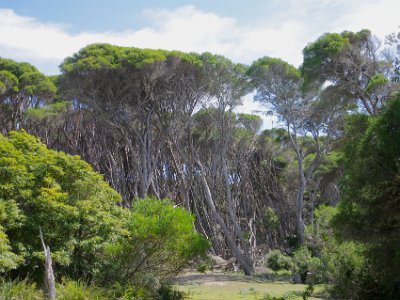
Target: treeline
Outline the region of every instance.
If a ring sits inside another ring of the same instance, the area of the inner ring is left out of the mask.
[[[245,274],[252,275],[257,262],[271,249],[279,248],[288,255],[303,247],[322,262],[320,267],[352,265],[343,262],[340,247],[348,249],[350,257],[367,263],[346,273],[352,280],[343,280],[344,273],[331,270],[323,280],[339,284],[342,297],[356,297],[367,291],[372,295],[393,295],[398,292],[398,276],[384,268],[372,268],[380,261],[373,259],[383,241],[363,239],[353,230],[361,224],[373,232],[379,224],[367,223],[352,223],[353,214],[366,222],[370,216],[366,211],[376,211],[376,189],[398,175],[398,170],[377,169],[377,174],[389,174],[376,186],[367,181],[377,178],[366,172],[363,157],[369,146],[364,140],[378,143],[372,124],[382,122],[391,113],[386,111],[391,99],[395,99],[399,89],[399,36],[393,35],[386,39],[392,48],[384,49],[367,29],[356,33],[350,32],[325,34],[303,49],[304,61],[298,69],[279,59],[264,57],[247,66],[235,63],[219,55],[131,48],[99,44],[90,45],[64,60],[60,67],[61,75],[48,77],[29,64],[0,58],[0,129],[5,136],[12,130],[23,129],[41,139],[49,148],[80,156],[91,164],[122,196],[117,205],[134,210],[138,199],[150,196],[156,199],[169,198],[195,216],[195,227],[211,242],[211,252],[226,258],[234,255]],[[255,115],[235,113],[243,97],[255,90],[255,100],[266,104],[266,111],[279,116],[281,126],[260,132],[263,120]],[[390,257],[398,257],[394,246],[399,240],[393,236],[398,220],[393,217],[389,233],[383,237],[393,251]],[[393,151],[390,157],[377,151],[368,155],[368,162],[377,155],[383,155],[382,159],[393,159],[398,148],[390,146]],[[334,241],[330,219],[334,219],[339,237]],[[327,213],[323,205],[334,206],[340,201],[339,209]],[[354,248],[343,241],[347,238],[356,240]],[[394,200],[385,214],[393,211],[398,203]],[[389,188],[393,199],[398,199],[395,189]],[[361,289],[345,288],[350,282]],[[392,124],[388,134],[397,127]],[[357,145],[362,142],[365,152]],[[366,200],[373,204],[364,207]]]

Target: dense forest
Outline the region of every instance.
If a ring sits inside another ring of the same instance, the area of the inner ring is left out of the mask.
[[[178,293],[163,285],[163,280],[177,274],[189,265],[207,265],[206,253],[227,259],[233,257],[236,265],[248,276],[253,276],[266,259],[273,270],[290,269],[304,282],[311,273],[314,283],[330,284],[332,296],[348,299],[400,299],[400,163],[400,34],[391,34],[383,44],[366,29],[358,32],[326,33],[303,49],[303,64],[297,68],[277,58],[263,57],[248,65],[239,64],[219,55],[123,47],[106,44],[93,44],[66,58],[60,66],[60,75],[46,76],[30,64],[0,57],[0,273],[8,280],[25,280],[25,291],[43,283],[45,250],[49,246],[60,299],[68,299],[68,289],[81,280],[108,286],[108,296],[92,287],[96,299],[178,299]],[[259,115],[240,113],[242,98],[250,94],[265,106],[265,115],[278,116],[279,123],[266,130]]]

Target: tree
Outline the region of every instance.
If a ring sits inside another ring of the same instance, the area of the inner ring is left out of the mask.
[[[400,280],[397,270],[400,254],[399,250],[400,242],[398,232],[400,225],[400,210],[399,169],[398,158],[400,154],[400,145],[398,137],[400,130],[400,98],[397,96],[378,117],[368,117],[364,115],[353,116],[347,127],[347,140],[345,150],[345,172],[342,182],[342,190],[343,198],[339,206],[339,212],[335,219],[335,223],[344,237],[361,242],[366,246],[367,250],[366,254],[371,264],[370,276],[376,279],[372,282],[364,281],[363,288],[359,296],[365,299],[394,299],[400,296],[398,286]]]
[[[393,69],[392,80],[396,82],[400,82],[400,32],[396,33],[393,33],[387,36],[386,39],[386,43],[395,48],[395,53],[389,51],[389,53],[386,53],[390,62],[392,63]]]
[[[383,56],[379,51],[380,47],[380,42],[373,36],[369,30],[362,30],[356,33],[345,31],[340,34],[334,33],[326,33],[303,49],[304,60],[301,69],[302,75],[305,80],[303,88],[307,90],[324,86],[328,86],[326,91],[334,95],[338,100],[346,102],[356,108],[360,103],[362,109],[366,111],[369,115],[376,115],[381,110],[391,93],[395,90],[397,85],[391,81],[392,66]]]
[[[33,66],[27,63],[19,63],[9,59],[0,58],[0,129],[3,134],[10,130],[15,130],[21,128],[21,124],[23,115],[26,110],[31,107],[39,107],[48,101],[52,99],[56,92],[56,88],[52,80],[41,73]]]
[[[215,204],[215,196],[210,189],[210,185],[207,181],[207,171],[200,155],[199,150],[203,145],[198,144],[192,150],[197,165],[201,173],[200,176],[206,202],[210,209],[212,217],[221,228],[230,248],[242,267],[246,275],[253,275],[253,263],[251,259],[249,250],[248,243],[245,239],[236,214],[232,192],[231,182],[227,158],[227,152],[233,137],[233,124],[237,119],[231,112],[241,100],[248,90],[248,84],[245,75],[246,68],[242,65],[233,63],[222,56],[213,55],[206,53],[201,56],[203,64],[203,71],[207,80],[205,83],[210,97],[215,100],[215,108],[207,111],[212,113],[207,116],[212,118],[214,133],[217,136],[212,136],[215,153],[220,154],[211,159],[215,168],[219,169],[222,176],[222,184],[225,191],[224,199],[226,199],[227,220],[223,219]],[[236,244],[236,237],[240,241],[243,252],[242,254]],[[228,227],[227,223],[233,227],[230,231]]]
[[[43,234],[47,244],[51,247],[53,261],[58,272],[64,272],[72,277],[92,277],[96,268],[98,254],[102,252],[107,244],[111,243],[116,236],[123,235],[127,211],[117,206],[121,199],[119,195],[113,190],[109,186],[98,173],[94,172],[90,166],[77,157],[49,150],[34,137],[24,132],[10,132],[10,138],[0,136],[0,203],[2,234],[2,248],[13,253],[6,261],[2,261],[1,270],[14,269],[13,274],[24,277],[28,274],[39,275],[43,269],[43,254],[42,247],[39,237],[39,229],[43,228]]]
[[[170,127],[166,123],[171,107],[175,107],[179,103],[174,103],[177,94],[184,91],[176,91],[172,88],[185,88],[179,80],[187,78],[185,82],[189,82],[195,74],[190,67],[197,64],[196,55],[160,50],[156,50],[121,47],[104,44],[93,44],[82,49],[72,57],[67,57],[61,66],[62,75],[60,82],[62,93],[66,99],[74,100],[76,114],[81,115],[79,131],[84,131],[102,141],[97,144],[92,140],[84,139],[76,142],[82,149],[81,155],[100,168],[123,194],[127,205],[135,197],[144,197],[148,194],[159,196],[154,177],[157,169],[162,146],[165,141],[163,137],[163,126]],[[110,149],[107,140],[114,140],[115,148]],[[103,164],[93,157],[101,157]],[[123,164],[116,164],[119,160]],[[108,136],[104,137],[107,131]]]
[[[303,244],[305,240],[304,230],[305,226],[303,219],[304,194],[308,185],[326,150],[322,147],[319,135],[325,125],[323,121],[328,119],[316,109],[318,96],[312,95],[304,95],[301,89],[303,82],[299,70],[279,59],[264,57],[254,62],[249,70],[249,74],[253,82],[257,92],[254,100],[263,102],[267,105],[271,105],[277,114],[281,116],[290,139],[290,143],[296,155],[298,170],[298,184],[295,199],[297,230],[298,237]],[[307,154],[305,145],[303,141],[309,133],[315,148],[315,156],[307,170],[305,168],[304,159]],[[301,135],[305,135],[302,140]]]

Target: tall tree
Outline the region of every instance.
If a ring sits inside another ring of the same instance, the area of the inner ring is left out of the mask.
[[[303,51],[304,59],[301,69],[302,74],[305,80],[304,89],[320,88],[324,86],[329,86],[329,91],[339,98],[355,106],[359,106],[370,115],[376,115],[384,105],[392,91],[396,89],[396,85],[390,80],[392,69],[392,65],[385,60],[380,49],[381,43],[373,36],[369,30],[362,30],[356,33],[345,31],[340,34],[334,33],[327,33],[323,35],[314,42],[305,47]]]
[[[0,131],[4,134],[11,130],[15,130],[21,128],[22,117],[24,113],[28,108],[35,107],[39,107],[53,98],[56,92],[56,87],[52,80],[41,73],[33,66],[27,63],[19,63],[9,59],[0,58]]]
[[[304,93],[302,89],[304,82],[299,70],[285,62],[279,59],[264,57],[254,62],[249,70],[249,74],[253,82],[257,92],[254,100],[262,102],[271,107],[280,116],[287,131],[291,145],[295,153],[297,162],[298,172],[298,184],[295,197],[297,232],[300,242],[304,244],[305,238],[304,232],[305,226],[303,217],[304,203],[304,195],[308,186],[312,181],[314,174],[328,150],[330,145],[329,141],[334,132],[334,126],[342,108],[341,105],[337,106],[335,102],[327,101],[324,90],[311,93]],[[310,146],[307,144],[310,140],[312,144],[311,150],[314,154],[313,158],[306,166],[305,158],[309,153]],[[321,133],[325,133],[324,140],[321,139]]]

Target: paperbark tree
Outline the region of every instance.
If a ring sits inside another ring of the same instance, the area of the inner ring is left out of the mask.
[[[303,218],[304,202],[304,195],[309,184],[313,177],[315,172],[329,148],[329,139],[334,134],[335,123],[341,115],[342,107],[336,103],[327,101],[324,90],[307,94],[302,91],[303,81],[299,70],[279,59],[264,57],[254,62],[249,70],[249,74],[253,81],[256,91],[255,100],[262,102],[273,109],[281,118],[284,126],[288,134],[291,146],[294,150],[297,162],[298,172],[298,184],[296,189],[295,200],[297,231],[298,237],[301,243],[305,243],[305,236],[304,232],[305,226]],[[311,140],[313,144],[314,157],[307,167],[304,160],[307,155],[307,150],[309,147],[304,141]],[[325,134],[323,144],[320,136],[321,132]]]

